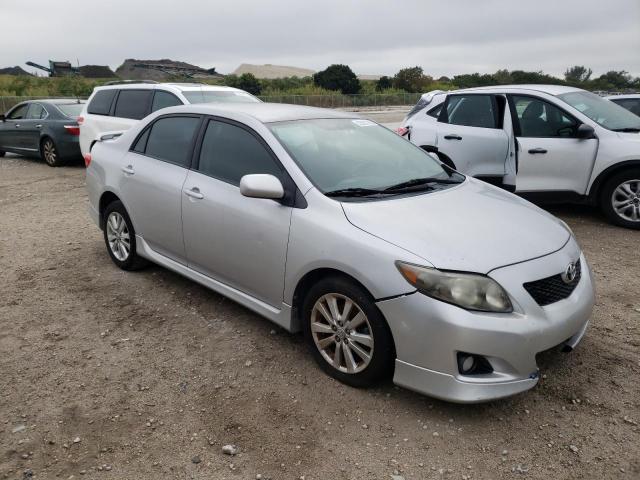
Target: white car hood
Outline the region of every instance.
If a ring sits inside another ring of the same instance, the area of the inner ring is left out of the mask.
[[[425,259],[433,266],[440,269],[487,273],[496,268],[528,260],[549,254],[562,248],[570,238],[570,232],[554,217],[528,202],[478,180],[467,179],[462,185],[436,192],[388,200],[361,202],[343,202],[342,206],[346,216],[353,225]]]

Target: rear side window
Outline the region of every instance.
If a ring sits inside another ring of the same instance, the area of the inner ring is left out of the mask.
[[[430,117],[438,118],[441,112],[443,105],[444,104],[441,104],[427,111],[427,115],[432,116]]]
[[[281,177],[282,170],[265,146],[251,133],[243,128],[230,124],[211,120],[208,125],[203,139],[198,168],[200,172],[238,186],[241,178],[248,174],[270,174]]]
[[[494,99],[491,95],[457,95],[449,97],[446,109],[442,109],[439,121],[455,125],[485,128],[498,128],[497,115]]]
[[[166,108],[168,107],[182,105],[182,102],[174,95],[168,92],[158,90],[155,91],[152,105],[151,111],[154,112],[162,108]]]
[[[192,143],[200,122],[200,117],[169,117],[161,118],[153,123],[146,139],[146,146],[144,149],[145,154],[180,166],[187,167],[189,166],[192,149]],[[133,149],[137,151],[139,141]],[[140,139],[141,140],[147,135],[146,131]]]
[[[91,100],[87,108],[88,114],[105,115],[109,115],[110,108],[114,97],[118,90],[112,89],[108,90],[103,90],[97,91]]]
[[[139,120],[145,117],[149,112],[150,103],[153,92],[152,90],[121,90],[116,101],[116,105],[114,115],[116,117]]]
[[[29,107],[27,114],[26,119],[42,119],[47,116],[47,112],[42,105],[36,103],[32,103]]]

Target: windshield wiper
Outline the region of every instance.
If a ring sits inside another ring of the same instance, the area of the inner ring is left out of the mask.
[[[417,178],[406,181],[387,187],[382,191],[389,192],[395,192],[399,190],[412,189],[419,186],[428,186],[435,183],[440,184],[458,184],[462,182],[460,180],[444,179],[433,177],[427,177],[423,178]]]
[[[626,128],[613,129],[613,131],[618,132],[632,133],[636,133],[640,132],[640,128],[632,127],[624,127]]]
[[[347,188],[326,192],[325,191],[325,195],[331,197],[362,197],[381,194],[389,194],[393,192],[387,192],[383,190],[370,189],[366,188],[354,187],[352,188]]]

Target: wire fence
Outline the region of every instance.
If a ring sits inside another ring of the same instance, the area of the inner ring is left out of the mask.
[[[273,103],[281,103],[329,108],[340,108],[344,109],[366,107],[381,107],[414,105],[420,99],[421,93],[399,93],[397,94],[362,94],[346,95],[342,94],[328,95],[293,95],[259,96],[262,101]],[[59,98],[85,99],[88,97],[76,97],[70,96],[66,97],[36,96],[0,96],[0,112],[6,112],[15,105],[24,101],[31,100]]]

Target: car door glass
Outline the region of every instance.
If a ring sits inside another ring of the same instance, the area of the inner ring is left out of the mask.
[[[515,109],[519,130],[519,136],[524,137],[537,137],[554,138],[552,137],[569,138],[574,137],[578,124],[578,122],[556,106],[550,103],[538,98],[527,96],[512,96],[513,104]]]
[[[440,104],[440,105],[433,108],[428,111],[427,114],[428,115],[435,118],[438,118],[441,112],[443,105],[444,104]]]
[[[191,157],[193,140],[200,122],[200,117],[181,117],[168,117],[162,118],[154,122],[149,132],[145,150],[145,155],[152,157],[185,167],[189,166]]]
[[[168,107],[182,105],[182,102],[174,95],[170,93],[159,90],[155,91],[152,105],[151,112],[154,112],[162,108],[166,108]]]
[[[15,120],[24,119],[28,108],[28,104],[26,104],[18,107],[11,111],[7,118],[10,119]]]
[[[109,89],[105,90],[101,90],[97,91],[91,100],[87,108],[87,112],[90,114],[103,115],[109,115],[113,99],[118,90],[115,89]]]
[[[145,117],[149,111],[149,105],[151,100],[152,90],[121,90],[116,101],[116,105],[114,115],[116,117],[139,120]]]
[[[442,121],[449,124],[484,128],[497,128],[496,116],[493,99],[490,95],[458,95],[451,96],[447,105],[446,112]]]
[[[613,100],[614,102],[635,114],[640,116],[640,99],[619,99],[617,100]]]
[[[44,118],[46,115],[46,110],[40,104],[32,103],[30,105],[25,118],[31,120]]]
[[[208,125],[203,140],[199,160],[198,171],[232,184],[239,185],[241,177],[248,174],[271,174],[280,177],[283,169],[276,162],[270,153],[260,141],[251,133],[243,128],[228,123],[211,120]]]

